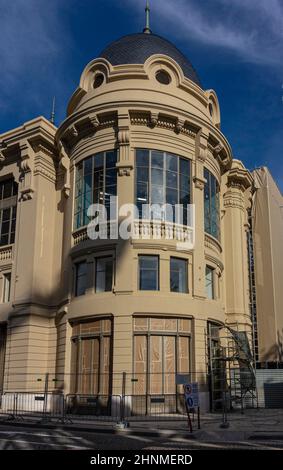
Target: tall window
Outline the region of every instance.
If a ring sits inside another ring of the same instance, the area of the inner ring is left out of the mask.
[[[87,264],[84,260],[84,262],[77,263],[75,266],[75,296],[79,296],[84,295],[86,290],[87,270]]]
[[[96,288],[96,292],[108,292],[112,290],[113,268],[113,258],[111,257],[107,257],[103,258],[97,258],[96,261],[96,273],[95,280]]]
[[[134,377],[136,381],[134,383],[134,394],[176,394],[176,373],[181,373],[188,374],[190,371],[190,351],[191,319],[163,318],[153,318],[134,318]]]
[[[213,236],[217,239],[221,238],[220,237],[220,202],[219,198],[220,190],[219,185],[216,179],[209,170],[205,169],[204,174],[206,181],[204,192],[204,218],[205,232]]]
[[[155,291],[159,290],[159,256],[150,256],[144,255],[146,256],[139,256],[139,289],[142,290]]]
[[[180,157],[176,155],[160,151],[140,149],[136,151],[136,204],[139,210],[139,217],[149,218],[147,214],[142,214],[142,204],[162,206],[168,204],[174,206],[178,204],[184,205],[180,215],[183,219],[183,225],[189,225],[187,205],[191,203],[191,163],[189,159]],[[164,214],[157,206],[151,214],[151,219],[164,220],[171,220],[171,213]],[[172,222],[179,222],[178,214],[174,210]]]
[[[171,292],[188,293],[188,264],[187,260],[171,257],[170,260],[170,286]]]
[[[213,299],[215,298],[214,279],[214,269],[208,266],[206,266],[205,284],[206,290],[206,295],[208,299]]]
[[[11,273],[7,273],[3,275],[3,302],[6,303],[10,301],[11,283]]]
[[[16,182],[11,178],[10,179],[0,182],[0,245],[4,245],[13,244],[15,240],[16,219],[17,203],[18,186]]]
[[[112,327],[111,319],[102,319],[78,323],[73,326],[71,366],[72,374],[71,393],[108,395],[111,384],[110,376],[112,359],[111,356],[111,349]]]
[[[87,211],[90,205],[95,204],[101,204],[105,206],[109,217],[110,203],[110,196],[117,196],[117,172],[116,168],[117,158],[117,151],[112,151],[100,153],[86,159],[78,164],[76,168],[75,206],[75,213],[74,228],[76,229],[86,225],[89,223],[90,219],[87,215]]]

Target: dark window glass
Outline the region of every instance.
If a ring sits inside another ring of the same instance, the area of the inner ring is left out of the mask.
[[[159,290],[159,256],[139,256],[139,289],[142,290],[153,290],[151,291]]]
[[[187,260],[176,258],[171,257],[170,262],[170,288],[172,292],[188,293],[188,265]]]
[[[204,224],[205,232],[211,235],[217,239],[221,238],[220,237],[220,190],[219,185],[216,179],[212,174],[212,173],[205,169],[204,174],[206,181],[204,191]]]
[[[112,257],[107,257],[105,258],[97,258],[96,261],[96,292],[108,292],[112,290],[113,268],[113,261]]]
[[[155,207],[151,211],[151,219],[166,220],[169,222],[175,222],[188,225],[187,207],[191,202],[191,165],[190,160],[175,155],[157,151],[152,151],[140,149],[136,151],[136,203],[139,209],[139,217],[142,218],[142,204],[159,205],[161,208]],[[162,207],[166,204],[173,206],[179,204],[183,205],[183,210],[179,213],[177,218],[175,207],[170,210],[163,211]]]
[[[90,222],[87,212],[90,205],[95,204],[101,204],[106,206],[108,218],[110,217],[110,196],[117,196],[117,173],[116,169],[117,157],[117,151],[108,151],[110,152],[100,153],[95,155],[85,160],[77,165],[76,170],[75,199],[75,211],[74,224],[76,229],[86,225]]]
[[[158,82],[165,85],[169,85],[171,82],[171,78],[169,74],[165,71],[163,70],[161,70],[156,73],[156,78]]]
[[[206,285],[205,283],[206,291],[206,295],[208,299],[214,299],[214,269],[209,267],[210,266],[206,266],[206,274],[205,279]]]
[[[75,296],[80,296],[85,294],[86,288],[87,267],[87,263],[85,262],[80,262],[75,265]]]
[[[102,74],[97,74],[95,77],[93,84],[93,88],[98,88],[103,84],[104,80],[104,75]]]

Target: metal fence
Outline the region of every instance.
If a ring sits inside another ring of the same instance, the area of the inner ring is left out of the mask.
[[[113,423],[118,422],[140,420],[158,421],[163,420],[187,420],[187,412],[183,389],[183,384],[191,382],[198,382],[200,408],[203,413],[209,411],[211,403],[211,377],[204,373],[182,374],[169,373],[161,374],[132,374],[128,373],[112,374],[89,374],[76,375],[70,374],[11,374],[5,378],[4,389],[0,396],[0,418],[7,420],[24,420],[74,422],[86,422],[103,421]],[[256,388],[258,400],[256,406],[270,408],[283,408],[283,369],[268,370],[262,369],[256,371]],[[235,409],[236,401],[232,403],[228,384],[220,381],[219,398],[219,412],[223,406],[229,410],[231,402]],[[248,396],[244,396],[244,407],[255,406],[255,402]],[[241,395],[241,389],[237,394]]]

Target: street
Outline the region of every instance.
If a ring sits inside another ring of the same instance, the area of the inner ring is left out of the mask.
[[[137,435],[125,433],[119,433],[115,434],[104,432],[83,432],[79,430],[75,431],[61,428],[51,429],[43,429],[6,425],[0,425],[0,450],[114,450],[167,451],[172,450],[179,451],[197,450],[201,449],[206,450],[232,449],[275,450],[283,450],[283,440],[278,438],[277,440],[271,439],[249,440],[243,442],[239,441],[233,442],[204,442],[190,436],[178,435],[154,437]]]

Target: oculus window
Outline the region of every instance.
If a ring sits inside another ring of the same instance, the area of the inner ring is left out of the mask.
[[[95,204],[101,204],[105,206],[109,218],[110,204],[110,196],[117,196],[117,172],[116,168],[117,158],[117,151],[114,150],[97,154],[84,160],[77,165],[76,170],[75,197],[75,207],[74,228],[77,229],[86,225],[92,220],[87,216],[87,212],[90,205]]]
[[[186,158],[180,157],[174,154],[152,150],[137,149],[136,154],[136,178],[135,185],[136,203],[139,213],[139,218],[167,221],[177,223],[183,219],[183,224],[188,225],[189,214],[186,206],[191,203],[191,161]],[[174,208],[173,213],[161,210],[166,203],[171,206],[182,205],[181,213],[179,215]],[[154,205],[150,214],[143,210],[143,205]]]

